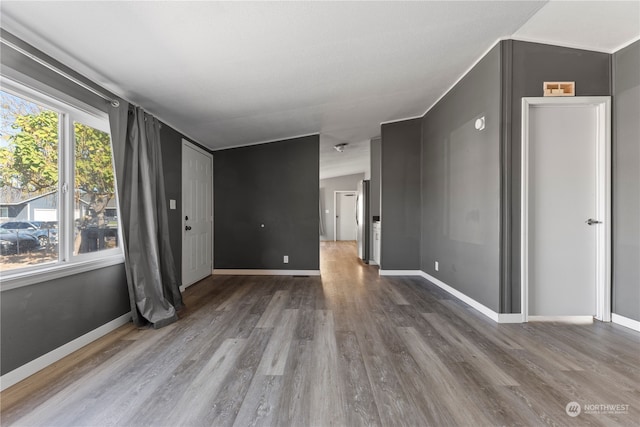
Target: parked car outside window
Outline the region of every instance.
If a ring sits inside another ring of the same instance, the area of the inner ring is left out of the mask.
[[[26,234],[30,234],[38,239],[39,245],[44,246],[48,245],[49,243],[53,244],[57,243],[58,238],[57,223],[53,222],[35,221],[11,221],[1,225],[0,228],[7,230],[17,230]]]
[[[40,248],[40,243],[38,238],[28,233],[16,230],[8,230],[0,227],[0,254],[5,255],[26,253]]]

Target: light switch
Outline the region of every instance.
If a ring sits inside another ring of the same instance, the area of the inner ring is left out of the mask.
[[[172,199],[170,199],[170,208],[171,210],[175,210],[176,208],[176,200]]]
[[[327,214],[331,213],[330,212],[329,209],[326,209],[325,212]]]

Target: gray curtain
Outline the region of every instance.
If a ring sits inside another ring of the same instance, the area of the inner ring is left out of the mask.
[[[183,305],[176,273],[174,259],[169,240],[167,206],[165,194],[160,141],[160,125],[157,119],[137,107],[132,108],[123,100],[118,107],[110,107],[110,121],[122,231],[124,253],[127,279],[134,323],[138,325],[150,324],[156,329],[178,320],[176,311]]]

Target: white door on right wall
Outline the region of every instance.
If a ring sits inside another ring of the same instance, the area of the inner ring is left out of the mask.
[[[598,287],[604,284],[598,281],[603,271],[602,247],[605,223],[605,199],[602,192],[604,174],[602,170],[604,151],[599,139],[602,135],[602,110],[598,105],[558,104],[548,105],[530,105],[528,112],[528,168],[527,211],[527,238],[528,316],[598,316]]]

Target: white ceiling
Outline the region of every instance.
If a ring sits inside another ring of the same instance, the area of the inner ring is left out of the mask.
[[[518,30],[514,33],[513,37],[519,39],[606,52],[612,53],[640,36],[640,1],[551,1]]]
[[[322,134],[320,144],[320,179],[324,179],[329,178],[360,173],[365,173],[365,179],[369,179],[370,175],[370,139],[352,142],[344,141],[327,134]],[[345,147],[343,152],[339,152],[334,149],[334,145],[346,142],[348,145]]]
[[[340,142],[350,142],[351,152],[321,158],[322,178],[366,171],[369,163],[355,154],[368,155],[367,140],[380,134],[380,123],[422,115],[470,66],[500,38],[513,37],[610,51],[640,36],[638,2],[597,1],[593,2],[494,1],[356,2],[215,2],[211,1],[41,2],[3,0],[0,5],[2,27],[124,98],[144,108],[184,134],[212,149],[244,145],[315,133],[321,134],[321,152],[332,154],[331,147]]]

